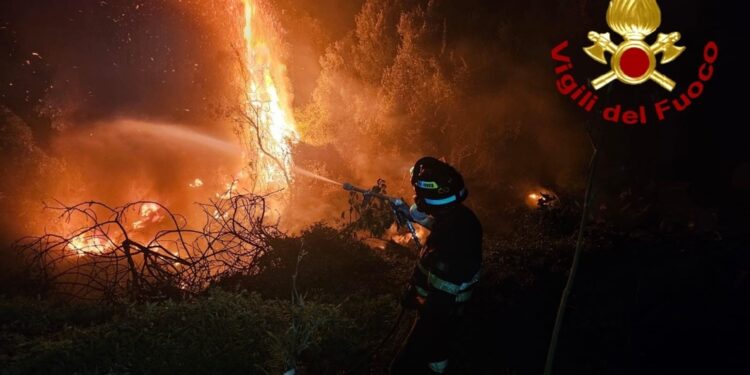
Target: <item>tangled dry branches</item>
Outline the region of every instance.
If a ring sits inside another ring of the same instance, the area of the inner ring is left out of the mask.
[[[204,217],[204,225],[198,229],[189,228],[186,219],[157,202],[140,201],[113,208],[101,202],[90,201],[70,206],[59,204],[46,208],[60,212],[60,217],[68,223],[75,223],[76,229],[65,234],[49,233],[40,236],[23,238],[16,243],[17,248],[26,256],[32,268],[43,281],[58,291],[78,298],[111,301],[152,298],[158,296],[187,296],[199,292],[218,279],[231,275],[257,272],[259,256],[271,251],[269,240],[283,236],[275,224],[267,223],[265,197],[256,195],[238,194],[199,205]],[[145,241],[141,222],[131,220],[135,213],[143,213],[145,207],[159,214],[158,223]]]

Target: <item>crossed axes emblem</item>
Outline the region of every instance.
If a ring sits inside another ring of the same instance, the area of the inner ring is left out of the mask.
[[[612,42],[609,33],[599,33],[592,31],[587,36],[595,44],[583,50],[593,59],[606,65],[605,51],[613,55],[611,62],[612,70],[598,77],[592,81],[592,86],[597,90],[605,86],[617,78],[624,83],[633,85],[638,84],[650,79],[669,91],[673,90],[676,84],[673,80],[656,70],[655,55],[662,53],[660,64],[665,64],[674,60],[684,51],[685,47],[674,45],[680,38],[680,32],[674,32],[667,34],[659,33],[656,42],[650,46],[641,39],[627,39],[619,45]]]

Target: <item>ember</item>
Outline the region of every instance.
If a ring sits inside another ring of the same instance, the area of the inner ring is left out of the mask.
[[[529,193],[526,198],[526,203],[529,207],[534,208],[548,208],[553,207],[557,205],[558,198],[555,193],[545,189],[538,189],[540,190]]]

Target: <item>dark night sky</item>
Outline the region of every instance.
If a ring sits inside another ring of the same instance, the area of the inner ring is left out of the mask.
[[[750,187],[750,161],[744,127],[747,105],[743,93],[749,82],[740,65],[743,22],[739,2],[712,2],[690,3],[671,1],[658,1],[663,15],[659,32],[680,31],[682,38],[679,44],[688,48],[677,60],[657,68],[679,83],[673,93],[668,93],[653,83],[632,87],[610,84],[605,102],[623,104],[652,103],[661,99],[675,97],[697,78],[704,45],[711,40],[717,41],[720,50],[713,78],[706,84],[704,92],[684,113],[672,111],[665,122],[652,121],[647,125],[624,126],[607,123],[593,116],[595,135],[600,144],[601,160],[599,173],[605,175],[599,182],[604,189],[616,191],[619,186],[655,183],[651,197],[654,205],[661,204],[663,193],[675,188],[685,190],[692,202],[704,208],[717,209],[724,224],[746,222],[747,201],[742,198]],[[609,32],[605,19],[608,1],[562,1],[546,19],[553,25],[539,33],[546,50],[534,50],[537,55],[567,39],[572,43],[567,52],[572,54],[576,77],[596,77],[606,69],[586,56],[580,49],[591,44],[585,37],[589,30]],[[560,97],[584,123],[590,119],[566,98]]]
[[[220,97],[231,84],[226,78],[233,65],[231,45],[221,38],[221,28],[230,24],[205,1],[158,1],[141,3],[122,1],[10,1],[0,4],[0,102],[30,123],[38,144],[44,145],[50,133],[50,121],[38,112],[41,101],[64,107],[68,120],[91,120],[132,113],[172,121],[201,123],[219,111],[213,98]],[[702,206],[721,209],[723,219],[735,222],[744,219],[744,198],[750,184],[750,169],[744,129],[746,77],[738,59],[745,42],[741,40],[743,20],[737,2],[703,2],[697,5],[674,1],[661,1],[662,25],[658,31],[680,31],[687,51],[671,64],[660,69],[678,82],[678,92],[696,78],[701,49],[707,40],[715,40],[721,48],[714,78],[708,83],[702,97],[685,113],[671,113],[669,121],[639,127],[593,123],[602,154],[602,186],[615,188],[622,184],[656,183],[657,190],[686,183],[691,200]],[[512,53],[535,69],[540,82],[550,81],[546,87],[536,82],[540,89],[554,90],[554,64],[548,55],[552,46],[569,38],[578,77],[597,76],[603,67],[590,61],[579,49],[587,43],[585,36],[589,30],[608,31],[605,22],[606,1],[571,0],[552,3],[523,4],[473,1],[458,7],[456,18],[472,16],[469,7],[486,8],[507,13],[519,23],[510,26]],[[314,1],[300,1],[297,11],[321,23],[323,37],[311,51],[318,51],[352,27],[357,7],[352,1],[328,1],[321,5]],[[665,93],[652,83],[626,90],[613,86],[608,101],[626,103],[651,102]],[[315,70],[315,58],[292,54],[307,71],[290,69],[291,80]],[[590,118],[560,95],[560,105],[582,124]],[[300,97],[313,88],[309,81],[299,83]],[[279,8],[292,10],[295,1],[277,1]],[[481,40],[492,35],[461,36]],[[489,31],[498,25],[488,25]]]

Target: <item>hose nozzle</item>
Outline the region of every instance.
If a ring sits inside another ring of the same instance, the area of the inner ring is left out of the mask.
[[[393,203],[400,199],[393,197],[389,196],[375,191],[366,189],[353,185],[349,183],[345,183],[342,185],[344,190],[360,193],[367,197],[369,196],[381,199]]]
[[[374,193],[371,191],[351,184],[351,183],[346,182],[342,184],[343,189],[348,191],[357,192],[366,195],[373,195],[377,196],[380,194]]]
[[[421,247],[421,243],[413,225],[408,217],[409,213],[407,212],[405,217],[399,212],[398,207],[406,204],[402,199],[385,195],[375,191],[365,189],[353,185],[350,183],[346,182],[342,184],[343,190],[360,193],[364,195],[365,199],[369,199],[369,197],[375,197],[383,200],[389,203],[393,212],[396,217],[397,223],[399,225],[405,224],[409,230],[415,243],[419,249]]]

